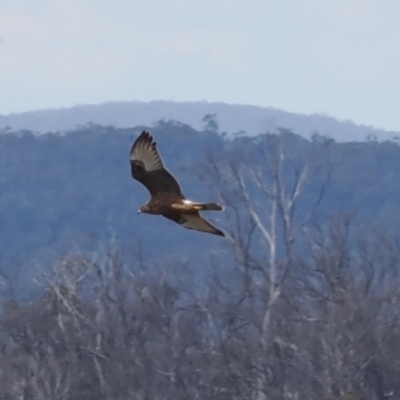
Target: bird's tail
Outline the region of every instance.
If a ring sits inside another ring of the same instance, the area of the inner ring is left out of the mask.
[[[195,206],[199,210],[205,210],[209,211],[213,210],[216,211],[220,211],[224,209],[222,206],[216,203],[196,203]]]

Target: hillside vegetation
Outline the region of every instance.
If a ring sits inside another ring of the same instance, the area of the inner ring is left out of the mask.
[[[220,130],[229,134],[244,132],[248,135],[252,136],[281,127],[291,130],[304,137],[309,138],[316,132],[334,138],[337,142],[363,141],[370,137],[375,137],[382,141],[391,140],[400,136],[399,132],[388,131],[368,126],[357,124],[351,121],[342,121],[326,115],[317,114],[307,115],[294,113],[269,107],[262,107],[247,105],[212,102],[184,102],[162,101],[141,102],[137,101],[127,101],[125,102],[111,102],[90,105],[88,104],[59,109],[46,109],[16,114],[0,115],[0,129],[9,129],[16,130],[27,129],[41,133],[58,131],[62,132],[74,130],[79,126],[90,123],[113,126],[117,128],[126,128],[139,125],[153,126],[157,121],[173,119],[189,125],[197,129],[203,129],[203,116],[213,114],[217,115]]]
[[[0,256],[4,263],[41,259],[46,255],[51,257],[76,245],[84,247],[113,237],[122,246],[130,246],[139,239],[143,241],[145,250],[151,245],[157,244],[157,252],[149,251],[149,255],[162,258],[171,253],[170,249],[180,244],[179,255],[184,256],[190,254],[198,244],[210,251],[221,248],[221,241],[200,233],[187,231],[164,219],[151,216],[137,215],[137,208],[149,198],[146,189],[130,177],[129,158],[130,145],[143,128],[123,129],[92,125],[75,130],[67,135],[51,134],[36,136],[28,131],[0,135],[0,227],[1,231]],[[295,169],[302,165],[312,165],[315,170],[313,181],[298,200],[299,218],[309,211],[309,200],[315,197],[324,185],[324,195],[313,216],[313,223],[322,221],[328,216],[340,211],[354,214],[356,227],[372,229],[379,225],[397,232],[400,225],[398,206],[400,199],[400,149],[397,144],[389,142],[337,143],[317,136],[309,141],[283,130],[279,138],[287,157],[283,179],[289,184]],[[268,134],[252,138],[244,136],[228,140],[211,131],[197,131],[187,126],[171,122],[160,124],[152,130],[167,166],[179,180],[187,197],[204,201],[218,200],[219,191],[229,203],[227,192],[237,196],[233,189],[234,184],[224,179],[214,183],[216,172],[210,168],[210,156],[219,162],[230,161],[238,166],[261,168],[266,174]],[[209,215],[223,227],[229,226],[230,212],[229,206],[227,212]],[[253,202],[262,204],[262,194],[250,187]]]
[[[303,399],[334,400],[383,400],[400,394],[400,289],[400,245],[398,208],[400,203],[400,146],[391,142],[338,143],[315,134],[310,141],[282,128],[278,134],[228,138],[218,134],[211,118],[203,132],[173,121],[159,123],[152,131],[168,169],[178,178],[188,199],[223,202],[227,210],[209,215],[227,234],[227,239],[187,230],[159,217],[135,213],[148,196],[145,188],[131,179],[128,156],[131,144],[144,127],[124,129],[94,125],[84,126],[66,135],[54,134],[35,135],[28,131],[0,135],[0,291],[2,310],[0,317],[0,397],[7,399],[152,399],[284,400]]]

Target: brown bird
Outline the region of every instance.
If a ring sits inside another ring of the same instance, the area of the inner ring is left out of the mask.
[[[216,203],[205,203],[193,202],[185,198],[177,181],[167,170],[164,166],[161,158],[157,150],[156,143],[148,132],[143,131],[133,144],[130,153],[130,160],[132,177],[142,183],[150,192],[151,198],[148,202],[141,206],[138,212],[151,214],[160,215],[179,224],[185,228],[211,233],[216,235],[225,236],[223,232],[217,229],[206,220],[200,216],[199,211],[212,210],[223,210],[223,207]]]

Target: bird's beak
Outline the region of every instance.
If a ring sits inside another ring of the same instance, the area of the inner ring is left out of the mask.
[[[137,211],[137,214],[143,213],[142,212],[139,208]]]

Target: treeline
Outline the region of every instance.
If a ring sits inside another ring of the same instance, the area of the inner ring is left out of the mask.
[[[332,187],[340,190],[340,179],[354,183],[351,172],[358,171],[371,184],[365,170],[353,169],[342,177],[336,171],[346,165],[366,166],[386,154],[388,160],[398,149],[385,143],[382,152],[375,153],[375,144],[353,144],[371,157],[367,160],[344,157],[333,142],[317,136],[310,142],[284,132],[240,141],[212,140],[216,147],[204,155],[189,177],[195,176],[226,206],[224,225],[227,239],[199,236],[175,226],[175,244],[168,242],[169,231],[159,224],[149,244],[133,240],[130,256],[118,250],[118,242],[89,251],[68,252],[49,268],[41,268],[36,279],[41,290],[24,302],[20,301],[12,279],[3,270],[1,287],[3,298],[0,331],[0,399],[138,399],[292,400],[297,399],[335,400],[380,400],[400,396],[400,375],[400,241],[398,235],[385,228],[377,228],[368,220],[360,221],[352,208],[340,212],[333,207],[327,210],[325,201]],[[387,205],[386,194],[376,193],[382,182],[390,182],[395,172],[390,176],[382,175],[377,183],[368,188],[380,204]],[[149,257],[148,253],[158,253],[163,243],[175,257]],[[383,158],[375,167],[383,172],[387,166]],[[194,139],[182,134],[181,142]],[[366,189],[360,178],[359,187]]]
[[[147,200],[148,194],[145,189],[131,179],[128,158],[130,145],[144,127],[122,129],[88,124],[64,135],[53,133],[36,135],[28,131],[0,134],[0,263],[11,271],[16,263],[30,263],[29,270],[58,255],[65,254],[72,247],[78,245],[86,250],[95,248],[98,241],[107,241],[112,237],[122,246],[129,247],[138,240],[142,240],[147,257],[153,257],[155,252],[147,251],[153,241],[157,241],[157,256],[162,259],[171,253],[170,249],[181,245],[179,254],[186,257],[195,252],[198,243],[212,251],[219,251],[219,244],[205,235],[193,232],[189,235],[169,221],[136,214],[138,207]],[[311,142],[282,129],[281,134],[282,147],[294,163],[304,162],[308,156],[316,158],[323,154],[325,159],[321,166],[331,165],[331,177],[314,218],[321,223],[329,212],[351,211],[356,213],[356,225],[365,229],[371,224],[398,231],[400,215],[397,211],[400,198],[400,147],[392,142],[336,143],[317,136]],[[179,123],[165,121],[150,129],[157,141],[166,165],[179,181],[187,197],[208,201],[214,200],[218,186],[205,187],[199,176],[203,175],[211,155],[221,161],[230,159],[239,166],[246,164],[251,168],[266,169],[263,150],[268,142],[268,135],[253,137],[239,136],[233,139],[224,138],[211,129],[200,132]],[[321,183],[319,177],[315,177],[315,185],[309,187],[299,204],[304,216],[308,211],[307,198],[314,195]],[[222,227],[230,222],[223,214],[210,216]],[[253,202],[263,201],[261,195],[249,186]],[[210,170],[204,178],[209,182],[215,173]],[[329,157],[323,149],[328,141],[330,149]],[[283,175],[286,185],[290,183],[286,171]],[[225,191],[233,191],[223,180]],[[293,166],[288,163],[285,168],[290,170]]]
[[[400,250],[398,238],[381,236],[361,240],[356,247],[350,248],[347,238],[349,226],[343,217],[335,221],[324,231],[309,233],[312,256],[308,260],[293,258],[292,270],[278,285],[279,291],[271,302],[269,267],[265,261],[252,259],[251,251],[235,249],[237,241],[232,242],[232,258],[229,265],[211,265],[214,272],[203,290],[199,290],[183,263],[151,266],[139,257],[127,262],[113,249],[99,251],[90,255],[77,254],[63,257],[56,262],[52,271],[40,277],[43,295],[27,303],[20,303],[12,299],[12,289],[2,282],[4,305],[1,317],[0,340],[0,399],[126,400],[205,399],[231,400],[262,399],[378,400],[397,398],[400,392],[400,293],[399,270]],[[229,280],[223,273],[229,267]]]

